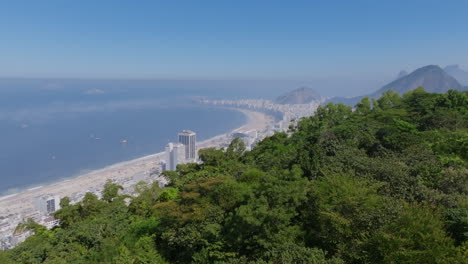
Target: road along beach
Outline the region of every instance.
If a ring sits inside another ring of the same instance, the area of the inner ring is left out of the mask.
[[[137,175],[145,174],[149,174],[154,168],[158,166],[164,155],[164,151],[142,157],[132,160],[118,163],[74,177],[67,178],[58,182],[42,186],[31,188],[24,191],[6,196],[0,197],[0,216],[16,215],[19,214],[27,215],[33,211],[33,199],[38,196],[50,194],[58,195],[61,197],[70,196],[75,193],[80,192],[85,192],[98,186],[102,186],[108,179],[115,180],[132,178]],[[229,134],[252,130],[263,131],[270,125],[274,123],[273,117],[260,112],[241,109],[236,109],[246,115],[247,119],[246,124],[228,133],[216,136],[198,143],[197,148],[199,149],[211,147],[219,147],[227,143],[231,139]]]

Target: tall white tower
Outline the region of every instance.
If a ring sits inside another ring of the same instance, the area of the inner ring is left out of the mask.
[[[177,165],[185,163],[185,148],[183,144],[179,143],[168,143],[168,144],[165,149],[166,161],[166,170],[170,170],[172,171],[176,170]]]
[[[182,143],[185,147],[185,159],[189,161],[195,161],[196,159],[196,133],[192,131],[188,130],[183,130],[182,132],[178,134],[179,139],[179,143]]]

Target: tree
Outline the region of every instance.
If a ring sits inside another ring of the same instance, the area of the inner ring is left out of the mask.
[[[232,140],[226,151],[227,158],[233,160],[231,159],[238,160],[242,156],[246,149],[245,146],[244,142],[241,138],[237,137],[236,138]]]
[[[92,193],[88,192],[88,194],[87,192],[79,205],[79,210],[81,217],[87,217],[91,215],[99,213],[99,212],[103,207],[104,206],[102,201],[100,201],[96,195]]]
[[[176,199],[177,196],[179,192],[180,191],[176,188],[168,188],[161,192],[161,193],[158,198],[159,201],[164,202],[165,202]]]
[[[363,115],[370,113],[370,112],[372,109],[372,107],[371,102],[369,97],[364,97],[358,104],[357,102],[356,108],[356,112]]]
[[[384,199],[377,193],[382,184],[374,181],[358,178],[350,174],[341,174],[327,175],[314,181],[311,187],[311,206],[305,214],[308,218],[304,223],[308,231],[308,240],[311,245],[315,245],[331,253],[339,256],[343,256],[345,260],[352,262],[360,259],[361,246],[367,239],[370,233],[374,231],[381,223],[380,221],[382,217],[389,217],[381,214],[385,212],[384,207]]]
[[[433,263],[454,263],[452,257],[456,251],[452,240],[445,234],[443,223],[438,212],[426,206],[414,205],[407,205],[396,220],[388,225],[381,231],[376,234],[368,243],[369,247],[370,261],[373,263]]]
[[[445,94],[431,94],[419,88],[400,97],[390,90],[376,100],[362,99],[353,112],[349,106],[329,104],[319,107],[315,116],[302,118],[291,133],[277,133],[260,141],[252,151],[245,151],[242,140],[234,139],[226,150],[208,149],[199,151],[204,163],[179,165],[177,170],[163,172],[171,183],[164,190],[157,184],[138,183],[135,187],[135,195],[128,206],[119,191],[121,187],[111,182],[106,183],[101,200],[94,194],[88,192],[81,202],[72,205],[67,197],[61,200],[62,208],[53,214],[62,221],[60,227],[48,230],[32,222],[25,224],[36,233],[14,249],[0,253],[0,262],[60,264],[65,263],[257,263],[390,263],[468,263],[468,218],[467,207],[468,183],[467,172],[468,156],[466,92],[451,91]]]
[[[118,194],[119,190],[123,190],[123,187],[120,185],[114,183],[110,180],[107,180],[107,181],[102,192],[102,199],[107,202],[109,203],[113,201],[114,199],[118,197]]]
[[[62,208],[70,206],[71,202],[70,198],[68,197],[63,197],[60,201],[60,207]]]
[[[448,231],[455,240],[458,246],[468,241],[468,204],[464,207],[452,208],[448,209],[445,213],[447,229]]]
[[[388,91],[383,92],[381,96],[377,101],[378,108],[381,110],[387,110],[391,108],[397,107],[401,101],[401,98],[398,93],[392,90],[388,90]]]
[[[214,148],[207,148],[199,151],[199,156],[205,166],[217,166],[221,164],[225,159],[225,154],[222,150],[218,150]]]
[[[19,223],[15,229],[14,234],[19,234],[23,233],[27,231],[31,231],[37,233],[42,233],[46,231],[45,227],[35,222],[34,219],[30,218],[27,218],[25,222]]]
[[[10,252],[8,252],[0,250],[0,263],[5,264],[15,264],[15,263],[9,255]]]
[[[156,202],[162,190],[160,187],[158,182],[155,182],[150,185],[144,182],[139,182],[135,187],[135,192],[140,195],[133,197],[129,207],[130,211],[137,215],[151,217],[151,208]]]

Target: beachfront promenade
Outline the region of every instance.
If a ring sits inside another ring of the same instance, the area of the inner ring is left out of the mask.
[[[88,172],[81,175],[46,185],[29,189],[9,196],[0,197],[0,249],[2,249],[2,239],[9,236],[11,238],[14,230],[18,223],[27,218],[38,218],[38,213],[33,204],[34,198],[39,196],[50,195],[61,197],[69,197],[73,203],[80,201],[87,192],[91,192],[99,196],[106,182],[110,180],[124,187],[123,193],[133,195],[134,185],[142,180],[149,183],[157,182],[163,187],[168,181],[161,175],[161,162],[165,157],[165,152],[160,152],[132,160],[118,163],[98,170]],[[219,148],[227,146],[235,136],[244,134],[255,135],[248,140],[254,144],[277,131],[285,131],[302,117],[313,114],[318,105],[314,103],[301,105],[280,105],[264,100],[235,100],[211,101],[205,100],[200,103],[230,108],[244,113],[247,118],[246,124],[228,133],[216,136],[204,141],[197,143],[196,148],[200,149],[212,147]],[[275,120],[274,117],[259,111],[276,111],[282,114],[282,120]]]
[[[140,181],[152,182],[156,181],[163,185],[167,183],[165,179],[158,174],[161,172],[160,163],[164,158],[164,151],[129,161],[122,162],[72,178],[66,179],[55,183],[29,189],[16,194],[0,197],[0,232],[0,236],[12,232],[18,223],[23,219],[37,215],[33,202],[35,197],[52,194],[61,197],[69,196],[73,202],[79,202],[86,192],[92,192],[99,195],[105,183],[109,179],[123,186],[128,194],[132,194],[134,185]],[[240,109],[236,109],[246,115],[247,119],[246,124],[228,133],[216,136],[207,140],[197,143],[197,149],[201,149],[211,147],[223,147],[230,143],[233,134],[255,130],[259,132],[259,137],[265,137],[269,130],[274,124],[274,120],[272,117],[260,112]]]

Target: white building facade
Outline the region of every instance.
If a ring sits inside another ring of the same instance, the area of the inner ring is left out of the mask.
[[[179,142],[180,143],[184,145],[185,149],[185,158],[186,160],[191,162],[195,162],[197,158],[196,153],[196,133],[192,131],[188,130],[184,130],[178,134]]]
[[[44,214],[44,215],[48,215],[60,209],[60,197],[57,195],[51,196],[53,195],[50,195],[46,196],[34,197],[34,206],[36,210]]]
[[[179,143],[168,143],[165,150],[166,162],[165,167],[166,170],[170,170],[172,171],[176,170],[177,165],[185,163],[185,147],[183,144]]]

